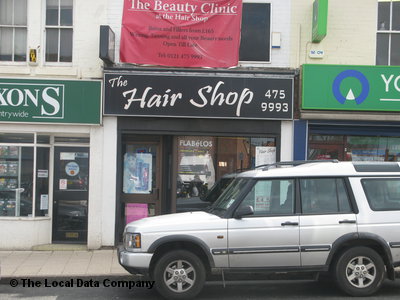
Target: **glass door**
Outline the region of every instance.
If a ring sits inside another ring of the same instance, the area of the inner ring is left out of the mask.
[[[83,243],[87,241],[88,214],[89,154],[89,148],[85,147],[55,147],[54,172],[53,215],[53,241]]]
[[[161,210],[160,203],[161,194],[160,190],[161,186],[161,141],[159,138],[143,137],[139,139],[135,137],[125,137],[122,152],[122,190],[121,197],[124,214],[124,225],[128,223],[142,218],[160,214]]]

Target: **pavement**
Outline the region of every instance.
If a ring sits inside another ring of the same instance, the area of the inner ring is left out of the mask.
[[[63,278],[72,277],[123,277],[131,275],[119,265],[116,248],[111,249],[91,250],[46,250],[24,251],[0,251],[0,277],[1,281],[14,278],[16,279],[25,278],[42,278],[59,277]]]

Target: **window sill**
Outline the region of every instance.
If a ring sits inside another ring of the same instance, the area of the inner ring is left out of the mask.
[[[28,75],[32,72],[31,71],[30,67],[25,64],[22,65],[18,64],[13,64],[9,63],[11,64],[0,64],[0,74],[2,74],[4,73],[8,75],[11,74]]]
[[[78,74],[78,68],[70,66],[45,66],[37,69],[36,72],[37,75],[45,75],[72,76],[76,77]]]
[[[40,221],[51,220],[51,218],[50,216],[44,217],[34,217],[36,218],[30,217],[22,217],[4,216],[0,216],[0,222],[3,221]]]

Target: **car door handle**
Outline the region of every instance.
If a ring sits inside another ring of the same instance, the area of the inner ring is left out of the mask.
[[[350,220],[344,219],[346,220],[341,220],[340,219],[339,224],[356,224],[356,220]]]
[[[281,223],[281,226],[297,226],[300,224],[297,222],[292,222],[286,221],[288,222]]]

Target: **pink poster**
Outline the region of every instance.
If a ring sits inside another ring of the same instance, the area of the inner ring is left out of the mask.
[[[124,0],[124,6],[121,35],[120,50],[120,61],[129,63],[184,67],[232,67],[238,64],[242,7],[242,0]]]
[[[144,203],[127,203],[125,206],[125,210],[126,224],[143,218],[148,217],[148,204]]]

